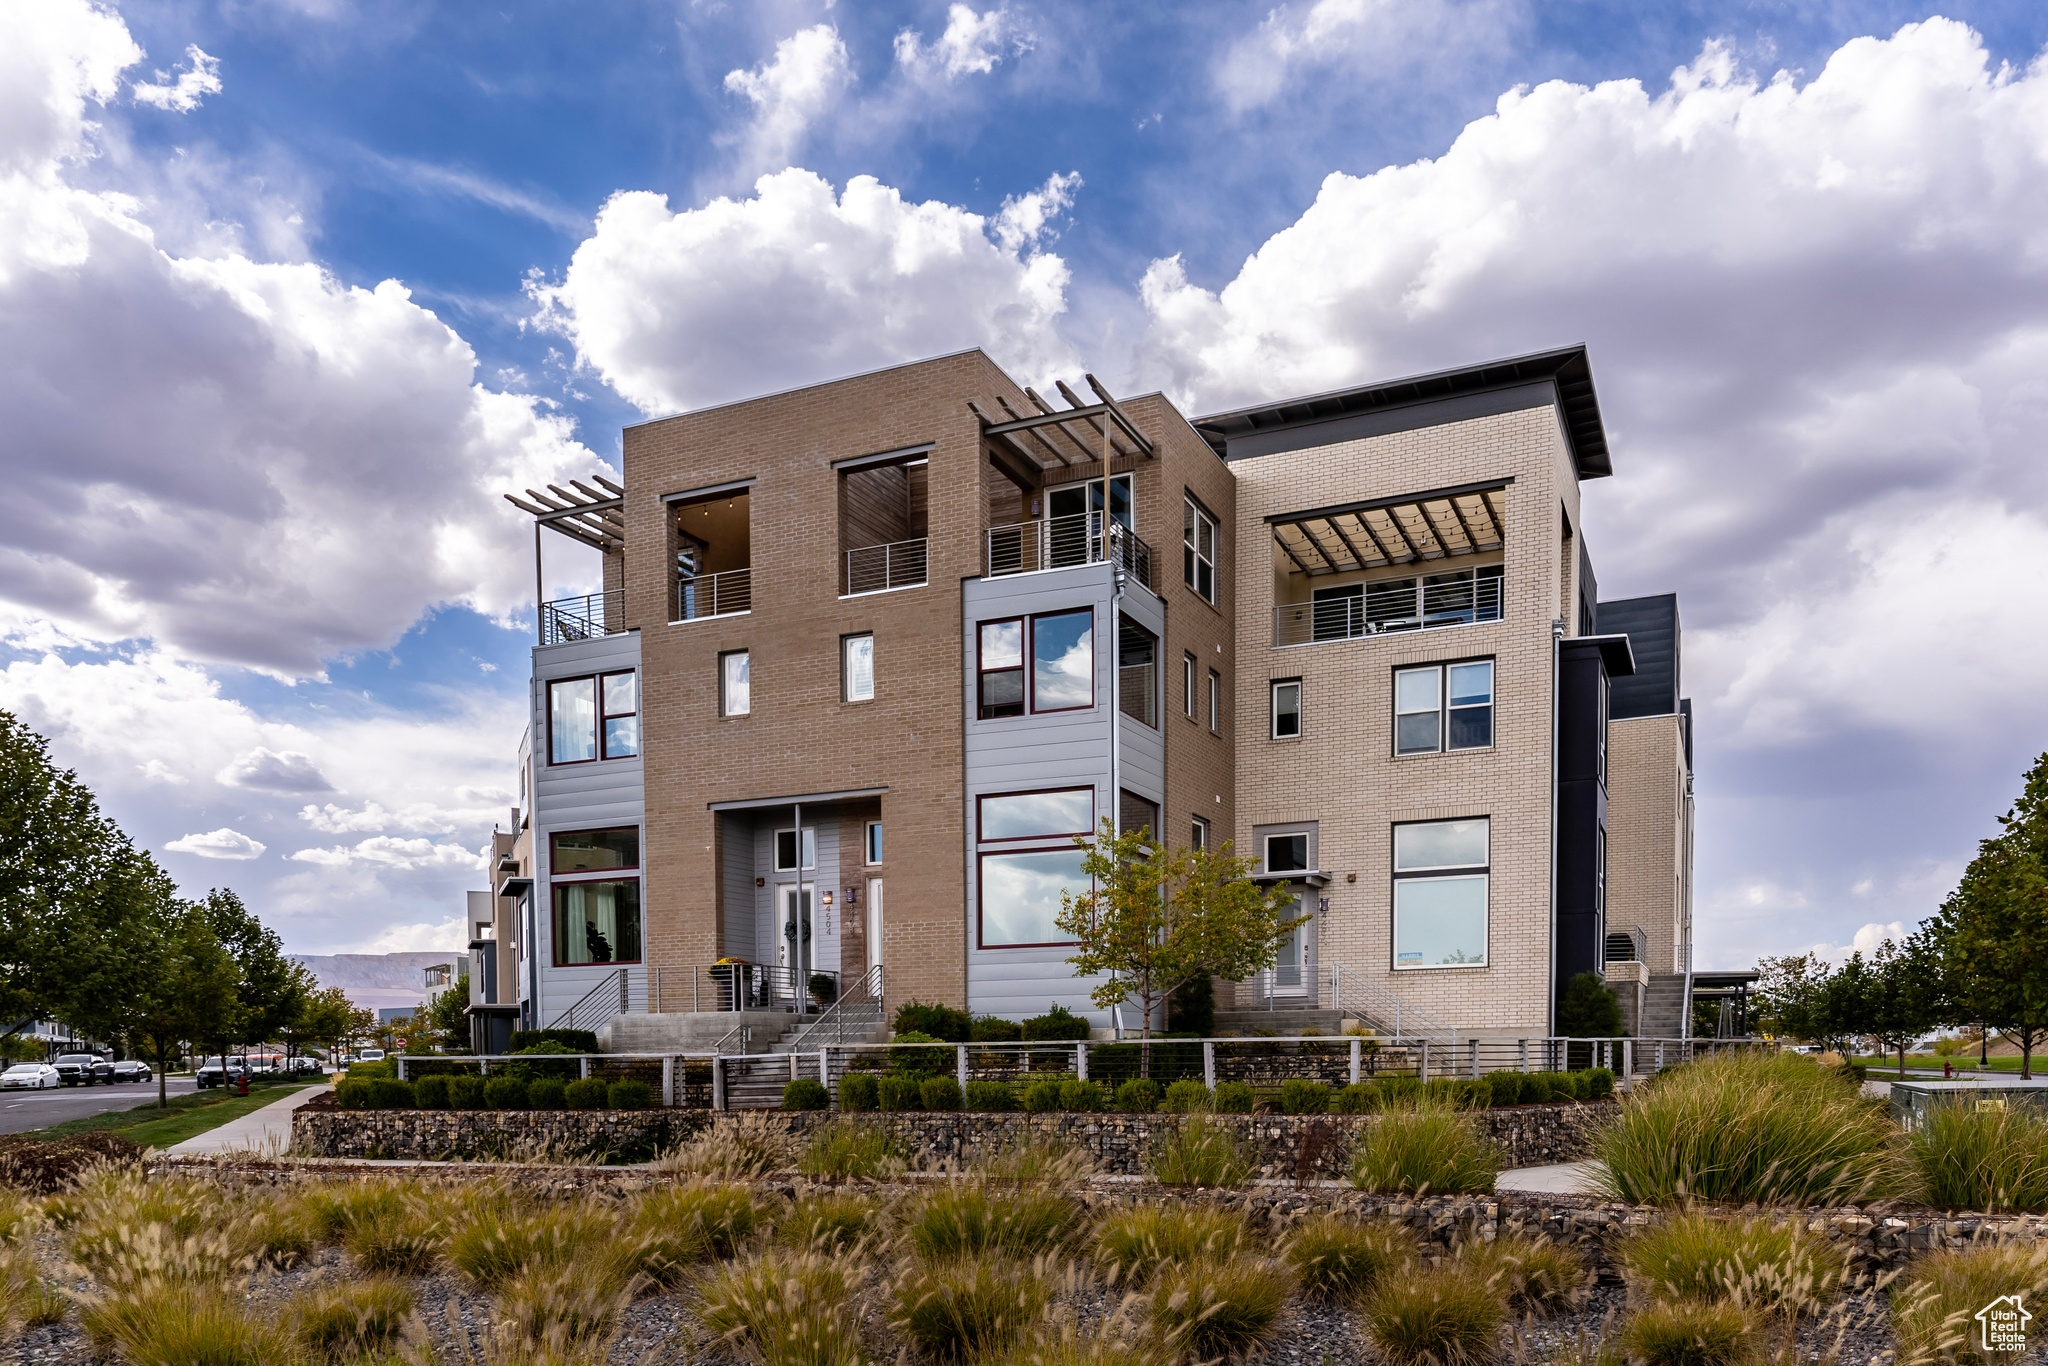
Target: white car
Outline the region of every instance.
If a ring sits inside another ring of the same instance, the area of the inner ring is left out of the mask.
[[[46,1063],[22,1063],[8,1068],[4,1073],[0,1073],[0,1089],[34,1089],[57,1088],[62,1085],[61,1076],[55,1067]]]
[[[363,1062],[377,1062],[385,1060],[386,1054],[383,1049],[369,1048],[360,1051],[356,1060]]]

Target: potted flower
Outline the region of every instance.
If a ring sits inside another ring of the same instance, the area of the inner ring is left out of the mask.
[[[836,997],[837,983],[832,975],[825,973],[813,973],[808,980],[808,989],[812,1001],[819,1006],[829,1006]]]

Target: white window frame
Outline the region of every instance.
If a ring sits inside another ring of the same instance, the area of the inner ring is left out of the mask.
[[[720,652],[718,657],[719,679],[719,704],[721,719],[751,715],[751,668],[750,649]],[[733,688],[732,663],[738,661],[744,673],[744,694],[735,706],[736,694]]]
[[[1300,739],[1303,732],[1302,679],[1298,678],[1271,680],[1269,687],[1269,736],[1274,739]],[[1293,696],[1293,706],[1292,710],[1294,729],[1290,732],[1283,732],[1281,728],[1282,694],[1290,690]]]
[[[780,835],[793,832],[792,828],[779,828],[774,831],[771,853],[772,870],[776,872],[793,872],[814,871],[816,867],[816,827],[803,828],[800,850],[801,868],[783,864],[780,854]]]
[[[849,703],[868,702],[875,699],[875,677],[874,632],[848,633],[841,637],[842,700]],[[865,692],[858,690],[854,656],[857,647],[864,643],[866,648],[866,667]]]
[[[1196,716],[1197,678],[1197,662],[1192,652],[1184,652],[1183,661],[1183,693],[1184,715],[1192,721]]]
[[[1390,901],[1390,952],[1392,968],[1397,971],[1433,971],[1464,970],[1490,966],[1490,868],[1491,840],[1490,816],[1472,816],[1445,821],[1397,822],[1390,830],[1390,865],[1392,869]],[[1453,963],[1402,963],[1402,890],[1404,885],[1467,881],[1478,882],[1482,908],[1479,931],[1480,954],[1477,960]],[[1399,831],[1405,827],[1467,823],[1477,821],[1483,825],[1486,839],[1486,862],[1471,864],[1419,865],[1403,869],[1398,858]]]
[[[1211,733],[1220,735],[1221,695],[1222,684],[1220,673],[1213,668],[1208,671],[1208,726]]]
[[[1199,597],[1213,605],[1217,602],[1217,522],[1190,494],[1184,494],[1184,583]],[[1208,591],[1204,592],[1198,581],[1207,569]],[[1202,542],[1206,531],[1207,555],[1203,553]]]
[[[1492,748],[1497,734],[1499,674],[1496,660],[1490,656],[1416,666],[1406,666],[1394,670],[1392,685],[1392,747],[1396,757],[1403,758],[1423,755],[1472,752]],[[1452,668],[1485,664],[1490,670],[1488,701],[1483,705],[1490,713],[1487,744],[1453,746],[1451,742],[1452,712],[1478,710],[1476,705],[1453,707],[1451,703],[1450,672]],[[1405,676],[1433,674],[1435,679],[1435,742],[1432,748],[1402,749],[1399,724],[1403,716],[1428,714],[1420,710],[1403,712],[1400,701],[1401,681]]]
[[[1210,848],[1211,823],[1208,819],[1198,816],[1192,818],[1190,849],[1200,850]]]
[[[883,834],[883,823],[879,821],[869,821],[864,824],[864,842],[863,846],[864,866],[881,866],[884,861]]]

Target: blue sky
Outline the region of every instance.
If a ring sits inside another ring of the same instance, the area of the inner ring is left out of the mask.
[[[1861,942],[1930,912],[2048,738],[2048,482],[2041,470],[2048,205],[2048,12],[2033,4],[1533,4],[1507,0],[1307,0],[1287,5],[428,4],[383,0],[216,0],[175,4],[0,1],[0,408],[21,438],[6,459],[23,495],[0,513],[0,701],[36,723],[188,888],[233,883],[303,952],[452,945],[480,840],[510,802],[531,596],[525,530],[495,493],[612,458],[624,422],[979,343],[1027,380],[1091,369],[1121,391],[1164,388],[1191,412],[1581,340],[1592,346],[1618,474],[1587,489],[1589,539],[1606,593],[1681,592],[1699,726],[1701,963]],[[571,552],[550,560],[557,586],[590,572]]]

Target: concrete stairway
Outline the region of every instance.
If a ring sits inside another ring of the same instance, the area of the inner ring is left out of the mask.
[[[1274,1009],[1259,1008],[1219,1010],[1215,1013],[1215,1028],[1219,1034],[1295,1036],[1310,1028],[1324,1035],[1338,1035],[1342,1030],[1342,1016],[1338,1010],[1281,1005]]]
[[[1651,976],[1645,994],[1639,1038],[1674,1039],[1682,1037],[1687,1005],[1687,977],[1682,974]]]

